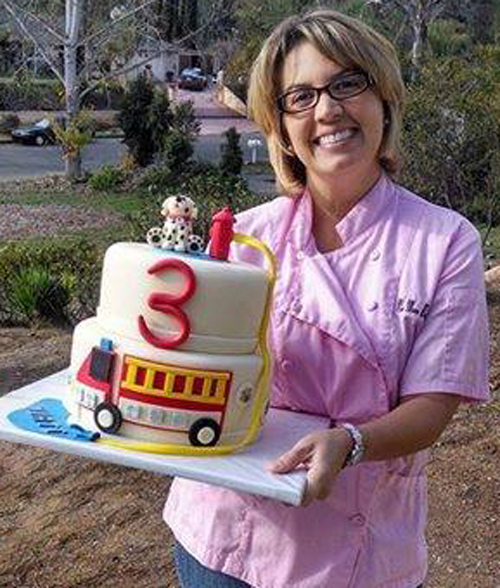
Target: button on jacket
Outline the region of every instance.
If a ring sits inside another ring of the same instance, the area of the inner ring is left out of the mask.
[[[482,256],[479,237],[473,226],[460,215],[429,203],[382,177],[372,190],[336,225],[344,247],[327,253],[318,253],[312,233],[312,200],[307,192],[295,198],[282,197],[239,215],[236,230],[262,239],[276,254],[279,266],[270,331],[270,342],[274,360],[271,396],[273,406],[327,415],[334,421],[362,424],[395,409],[404,395],[438,392],[459,395],[464,402],[487,400],[488,339]],[[174,481],[165,509],[165,519],[180,542],[205,565],[237,577],[258,588],[414,588],[426,578],[427,552],[424,534],[427,510],[426,466],[427,450],[412,455],[380,462],[367,462],[342,470],[328,499],[303,508],[288,507],[275,501],[180,479]],[[239,245],[233,249],[235,258],[264,266],[258,253]]]

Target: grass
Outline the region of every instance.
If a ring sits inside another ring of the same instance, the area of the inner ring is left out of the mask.
[[[122,214],[127,214],[140,211],[143,206],[143,198],[137,194],[131,193],[125,193],[116,191],[104,192],[95,192],[85,191],[78,188],[69,188],[63,191],[40,190],[30,186],[26,191],[22,191],[18,193],[14,193],[7,191],[0,191],[0,204],[5,204],[14,203],[29,206],[37,206],[45,204],[52,204],[90,207],[95,210],[114,212]]]

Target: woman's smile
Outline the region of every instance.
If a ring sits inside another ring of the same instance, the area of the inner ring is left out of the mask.
[[[313,139],[313,144],[322,149],[332,150],[334,147],[349,145],[358,132],[354,127],[328,132],[319,135]]]

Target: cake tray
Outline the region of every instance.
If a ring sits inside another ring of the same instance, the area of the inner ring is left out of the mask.
[[[161,475],[177,476],[270,498],[296,506],[300,505],[306,483],[305,472],[300,470],[287,474],[272,474],[266,470],[266,465],[288,450],[301,438],[314,430],[327,427],[329,422],[327,418],[271,408],[266,417],[266,422],[258,441],[240,453],[221,456],[195,457],[150,454],[112,448],[98,443],[70,439],[32,432],[15,426],[8,418],[11,413],[24,409],[42,400],[62,401],[68,390],[69,370],[64,370],[12,392],[0,398],[0,440],[30,445],[124,466],[151,471]]]

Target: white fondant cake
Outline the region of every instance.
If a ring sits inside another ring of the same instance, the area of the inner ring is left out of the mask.
[[[262,422],[266,390],[262,326],[265,319],[270,289],[270,277],[264,270],[252,265],[212,259],[207,255],[178,253],[138,243],[118,243],[108,249],[104,261],[99,305],[96,316],[82,322],[75,329],[72,346],[70,391],[68,405],[73,421],[84,427],[143,441],[189,447],[235,447],[253,440]]]

